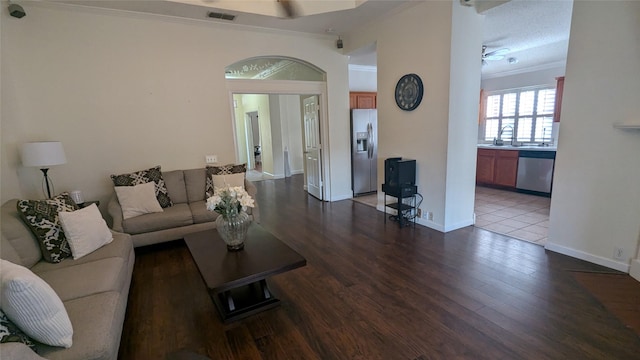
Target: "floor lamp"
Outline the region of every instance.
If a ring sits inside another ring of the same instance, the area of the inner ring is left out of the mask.
[[[31,142],[23,144],[22,149],[22,164],[26,167],[40,167],[40,170],[44,173],[43,186],[43,193],[46,186],[46,192],[47,198],[51,199],[51,189],[53,188],[53,184],[48,176],[48,171],[50,166],[65,164],[66,162],[66,158],[63,147],[61,142],[53,141],[47,142]]]

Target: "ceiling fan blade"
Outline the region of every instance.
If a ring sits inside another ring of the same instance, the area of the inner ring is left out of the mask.
[[[492,60],[490,61],[500,60],[504,59],[505,56],[503,55],[487,55],[482,59],[485,60]]]
[[[286,18],[293,18],[297,17],[298,13],[298,12],[295,5],[293,0],[276,0],[283,10]]]
[[[485,53],[484,56],[486,58],[493,56],[502,56],[507,54],[510,50],[511,49],[506,48],[502,48],[497,50],[496,50]]]

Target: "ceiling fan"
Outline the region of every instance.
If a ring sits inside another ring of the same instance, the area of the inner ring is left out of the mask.
[[[284,14],[283,18],[288,19],[297,18],[300,14],[299,9],[294,0],[274,0],[278,6]],[[232,20],[236,16],[232,15],[229,15],[221,13],[213,12],[208,17],[219,18],[221,17],[216,15],[222,15],[233,16],[232,18],[228,20]],[[218,0],[200,0],[203,2],[209,4],[216,2]]]
[[[488,52],[486,52],[487,48],[487,45],[483,45],[482,48],[482,66],[487,65],[487,61],[489,61],[502,60],[505,56],[505,55],[511,50],[507,48],[503,48]]]
[[[285,14],[285,18],[293,18],[297,17],[298,13],[298,11],[294,1],[292,0],[276,0],[277,4],[278,3]]]

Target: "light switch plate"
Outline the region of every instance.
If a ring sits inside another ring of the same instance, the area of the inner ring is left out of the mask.
[[[205,158],[205,162],[208,164],[217,163],[217,155],[206,155]]]

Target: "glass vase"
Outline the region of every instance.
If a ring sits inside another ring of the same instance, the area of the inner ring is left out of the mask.
[[[233,213],[226,216],[220,215],[216,218],[216,227],[220,235],[227,245],[227,251],[238,251],[243,249],[249,227],[251,224],[251,220],[248,214],[244,210],[237,213]]]

